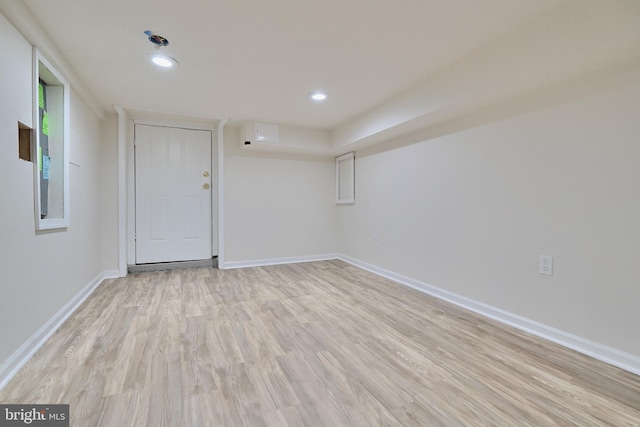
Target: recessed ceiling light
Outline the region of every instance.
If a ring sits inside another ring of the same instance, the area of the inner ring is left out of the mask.
[[[169,68],[176,67],[178,64],[176,60],[168,56],[160,54],[153,54],[155,55],[151,55],[151,61],[156,65],[163,68]]]
[[[310,95],[310,96],[312,100],[317,101],[322,101],[326,100],[327,96],[327,94],[323,92],[315,92]]]

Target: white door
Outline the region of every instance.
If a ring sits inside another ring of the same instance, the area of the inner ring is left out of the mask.
[[[135,216],[136,264],[178,261],[210,259],[212,255],[211,214],[212,180],[212,132],[207,130],[197,130],[135,124],[135,188],[136,211]]]

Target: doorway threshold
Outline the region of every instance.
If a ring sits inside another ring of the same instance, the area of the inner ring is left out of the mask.
[[[190,261],[167,262],[143,264],[129,265],[128,268],[128,273],[132,274],[137,273],[172,270],[178,269],[201,268],[218,268],[218,261],[217,257],[210,259]]]

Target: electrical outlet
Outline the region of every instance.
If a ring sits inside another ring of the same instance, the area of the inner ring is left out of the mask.
[[[539,260],[539,272],[540,274],[547,275],[551,276],[553,273],[553,257],[551,256],[540,255]]]
[[[379,229],[377,228],[375,228],[373,232],[373,240],[378,241],[380,240]]]

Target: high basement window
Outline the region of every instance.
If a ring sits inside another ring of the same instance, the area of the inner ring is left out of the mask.
[[[355,152],[350,152],[336,158],[336,204],[351,204],[355,203]]]
[[[36,219],[36,230],[68,228],[69,223],[69,210],[68,193],[69,185],[68,162],[69,140],[69,84],[57,70],[34,48],[34,95],[35,149],[31,151],[35,156],[34,164]]]

